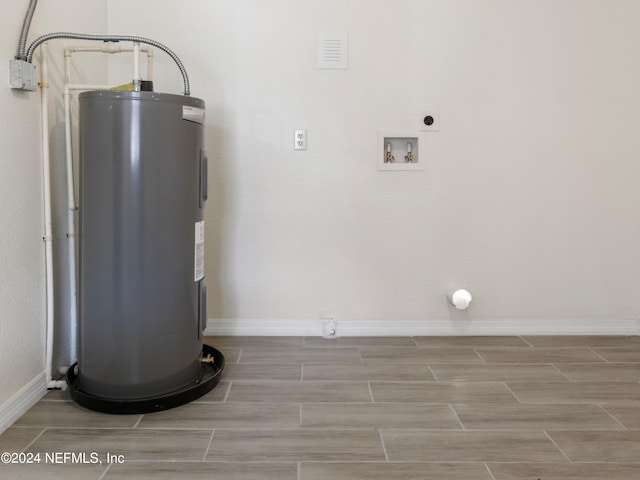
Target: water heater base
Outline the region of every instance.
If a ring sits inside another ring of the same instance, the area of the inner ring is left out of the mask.
[[[204,395],[213,389],[218,383],[224,368],[225,360],[223,354],[214,347],[203,344],[203,357],[210,355],[213,359],[213,363],[202,363],[201,375],[189,385],[179,390],[161,396],[129,400],[103,398],[81,391],[76,372],[77,363],[73,365],[67,370],[66,379],[71,398],[80,405],[91,410],[112,414],[142,414],[165,410],[186,404]]]

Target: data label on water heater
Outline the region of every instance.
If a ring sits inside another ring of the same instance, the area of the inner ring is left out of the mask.
[[[183,106],[183,113],[182,117],[184,121],[185,120],[195,122],[200,124],[204,124],[205,113],[205,109],[189,106]]]
[[[204,277],[204,221],[200,221],[195,223],[195,236],[194,259],[194,279],[196,282],[202,280]]]

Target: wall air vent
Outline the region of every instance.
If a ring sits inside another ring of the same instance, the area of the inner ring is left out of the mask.
[[[322,32],[319,34],[318,53],[318,69],[348,69],[348,34],[345,32]]]

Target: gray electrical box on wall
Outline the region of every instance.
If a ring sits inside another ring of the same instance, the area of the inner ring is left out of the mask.
[[[10,60],[10,85],[12,89],[19,89],[29,91],[34,91],[37,89],[36,66],[24,60]]]

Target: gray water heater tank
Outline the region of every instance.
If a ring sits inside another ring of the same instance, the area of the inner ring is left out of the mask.
[[[204,101],[194,97],[148,92],[112,91],[93,91],[80,94],[80,198],[78,363],[70,369],[67,376],[72,397],[81,404],[95,410],[117,413],[137,413],[159,410],[185,403],[206,393],[216,385],[225,362],[221,353],[203,343],[202,336],[206,321],[206,289],[204,277],[204,232],[203,211],[207,195],[207,161],[203,148]]]

